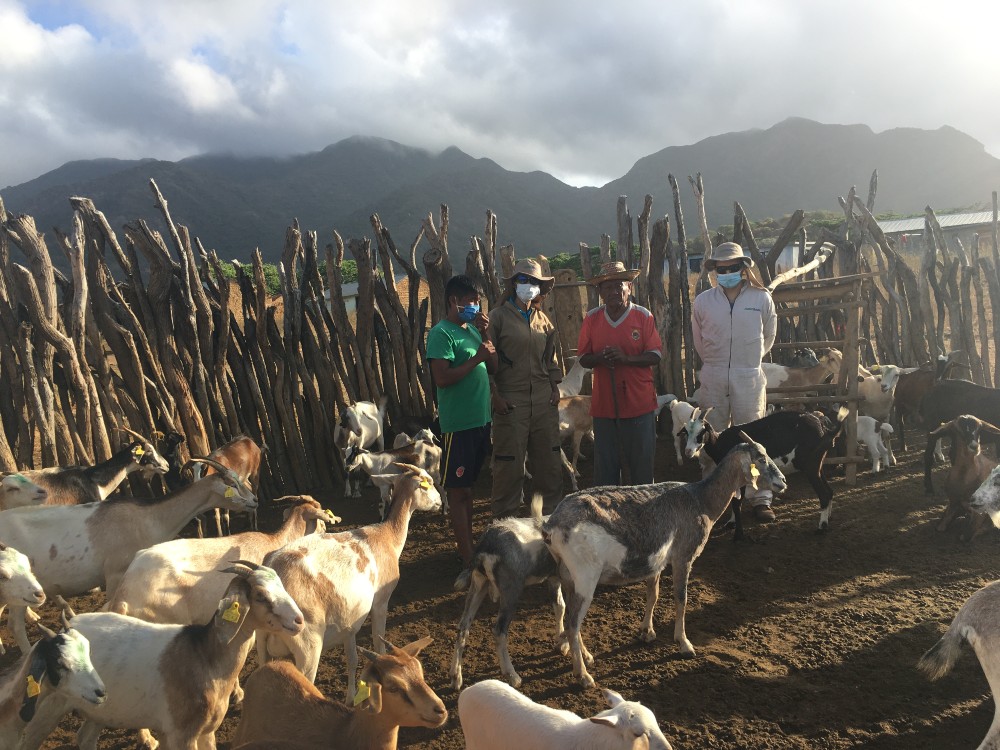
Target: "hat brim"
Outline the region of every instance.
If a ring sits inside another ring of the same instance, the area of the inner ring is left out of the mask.
[[[593,277],[586,282],[590,285],[598,286],[605,281],[621,280],[631,282],[635,280],[640,274],[640,270],[627,270]]]
[[[541,295],[546,295],[552,291],[555,282],[554,277],[548,277],[538,278],[532,275],[531,278],[534,278],[540,282]],[[515,288],[514,278],[518,275],[522,275],[523,272],[519,272],[509,277],[504,279],[505,286],[512,290]]]
[[[718,259],[712,258],[706,259],[703,263],[704,268],[708,271],[714,271],[718,263],[730,263],[741,260],[746,268],[752,268],[754,264],[753,260],[747,256],[743,256],[738,258]]]

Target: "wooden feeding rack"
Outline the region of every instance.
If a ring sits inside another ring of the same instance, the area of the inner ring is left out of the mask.
[[[842,403],[848,407],[849,413],[845,427],[846,456],[826,459],[827,464],[845,464],[845,480],[850,487],[856,484],[857,464],[864,460],[857,456],[857,419],[859,403],[864,399],[858,395],[859,338],[862,284],[873,274],[858,274],[847,276],[783,284],[772,292],[778,318],[815,314],[827,311],[842,311],[846,320],[844,337],[838,340],[774,343],[773,349],[812,347],[832,347],[840,349],[843,355],[840,373],[835,383],[803,386],[787,386],[767,389],[767,402],[773,404],[821,404]],[[804,395],[815,392],[821,395]]]

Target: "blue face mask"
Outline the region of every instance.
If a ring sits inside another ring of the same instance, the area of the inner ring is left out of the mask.
[[[742,272],[738,271],[737,272],[725,273],[721,273],[717,274],[717,280],[718,284],[725,288],[733,288],[739,285],[742,280]]]
[[[480,305],[476,304],[470,304],[463,307],[460,307],[458,311],[458,316],[461,321],[466,322],[470,322],[475,319],[476,315],[480,312]]]

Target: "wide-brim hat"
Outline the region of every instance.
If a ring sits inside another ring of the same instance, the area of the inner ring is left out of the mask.
[[[633,270],[627,269],[624,263],[620,261],[615,261],[602,264],[599,274],[587,280],[588,284],[596,286],[600,285],[604,281],[620,280],[632,282],[639,276],[639,270]]]
[[[714,270],[719,263],[725,263],[737,260],[742,261],[747,268],[754,266],[753,260],[749,256],[745,255],[742,247],[738,244],[734,242],[725,242],[713,249],[712,257],[704,260],[703,265],[708,272]]]
[[[529,258],[518,260],[514,267],[511,276],[505,279],[506,284],[513,290],[514,284],[514,279],[518,276],[522,274],[537,280],[540,284],[541,294],[546,295],[551,291],[554,285],[554,276],[544,276],[541,265],[535,259]]]

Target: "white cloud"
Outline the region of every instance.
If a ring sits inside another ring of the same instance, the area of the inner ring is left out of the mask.
[[[626,5],[582,0],[516,0],[486,5],[465,0],[367,0],[363,3],[325,0],[82,0],[69,9],[58,1],[0,0],[0,106],[16,115],[0,118],[0,186],[25,181],[70,159],[102,156],[175,158],[200,152],[287,153],[315,150],[356,132],[387,137],[410,145],[439,149],[452,145],[517,170],[542,169],[573,182],[614,179],[645,154],[731,130],[769,126],[791,115],[838,123],[865,123],[878,130],[901,126],[935,128],[947,123],[981,140],[1000,157],[1000,81],[994,77],[993,32],[1000,20],[1000,5],[983,0],[937,7],[930,14],[903,0],[847,0],[835,7],[798,0],[637,0]]]

